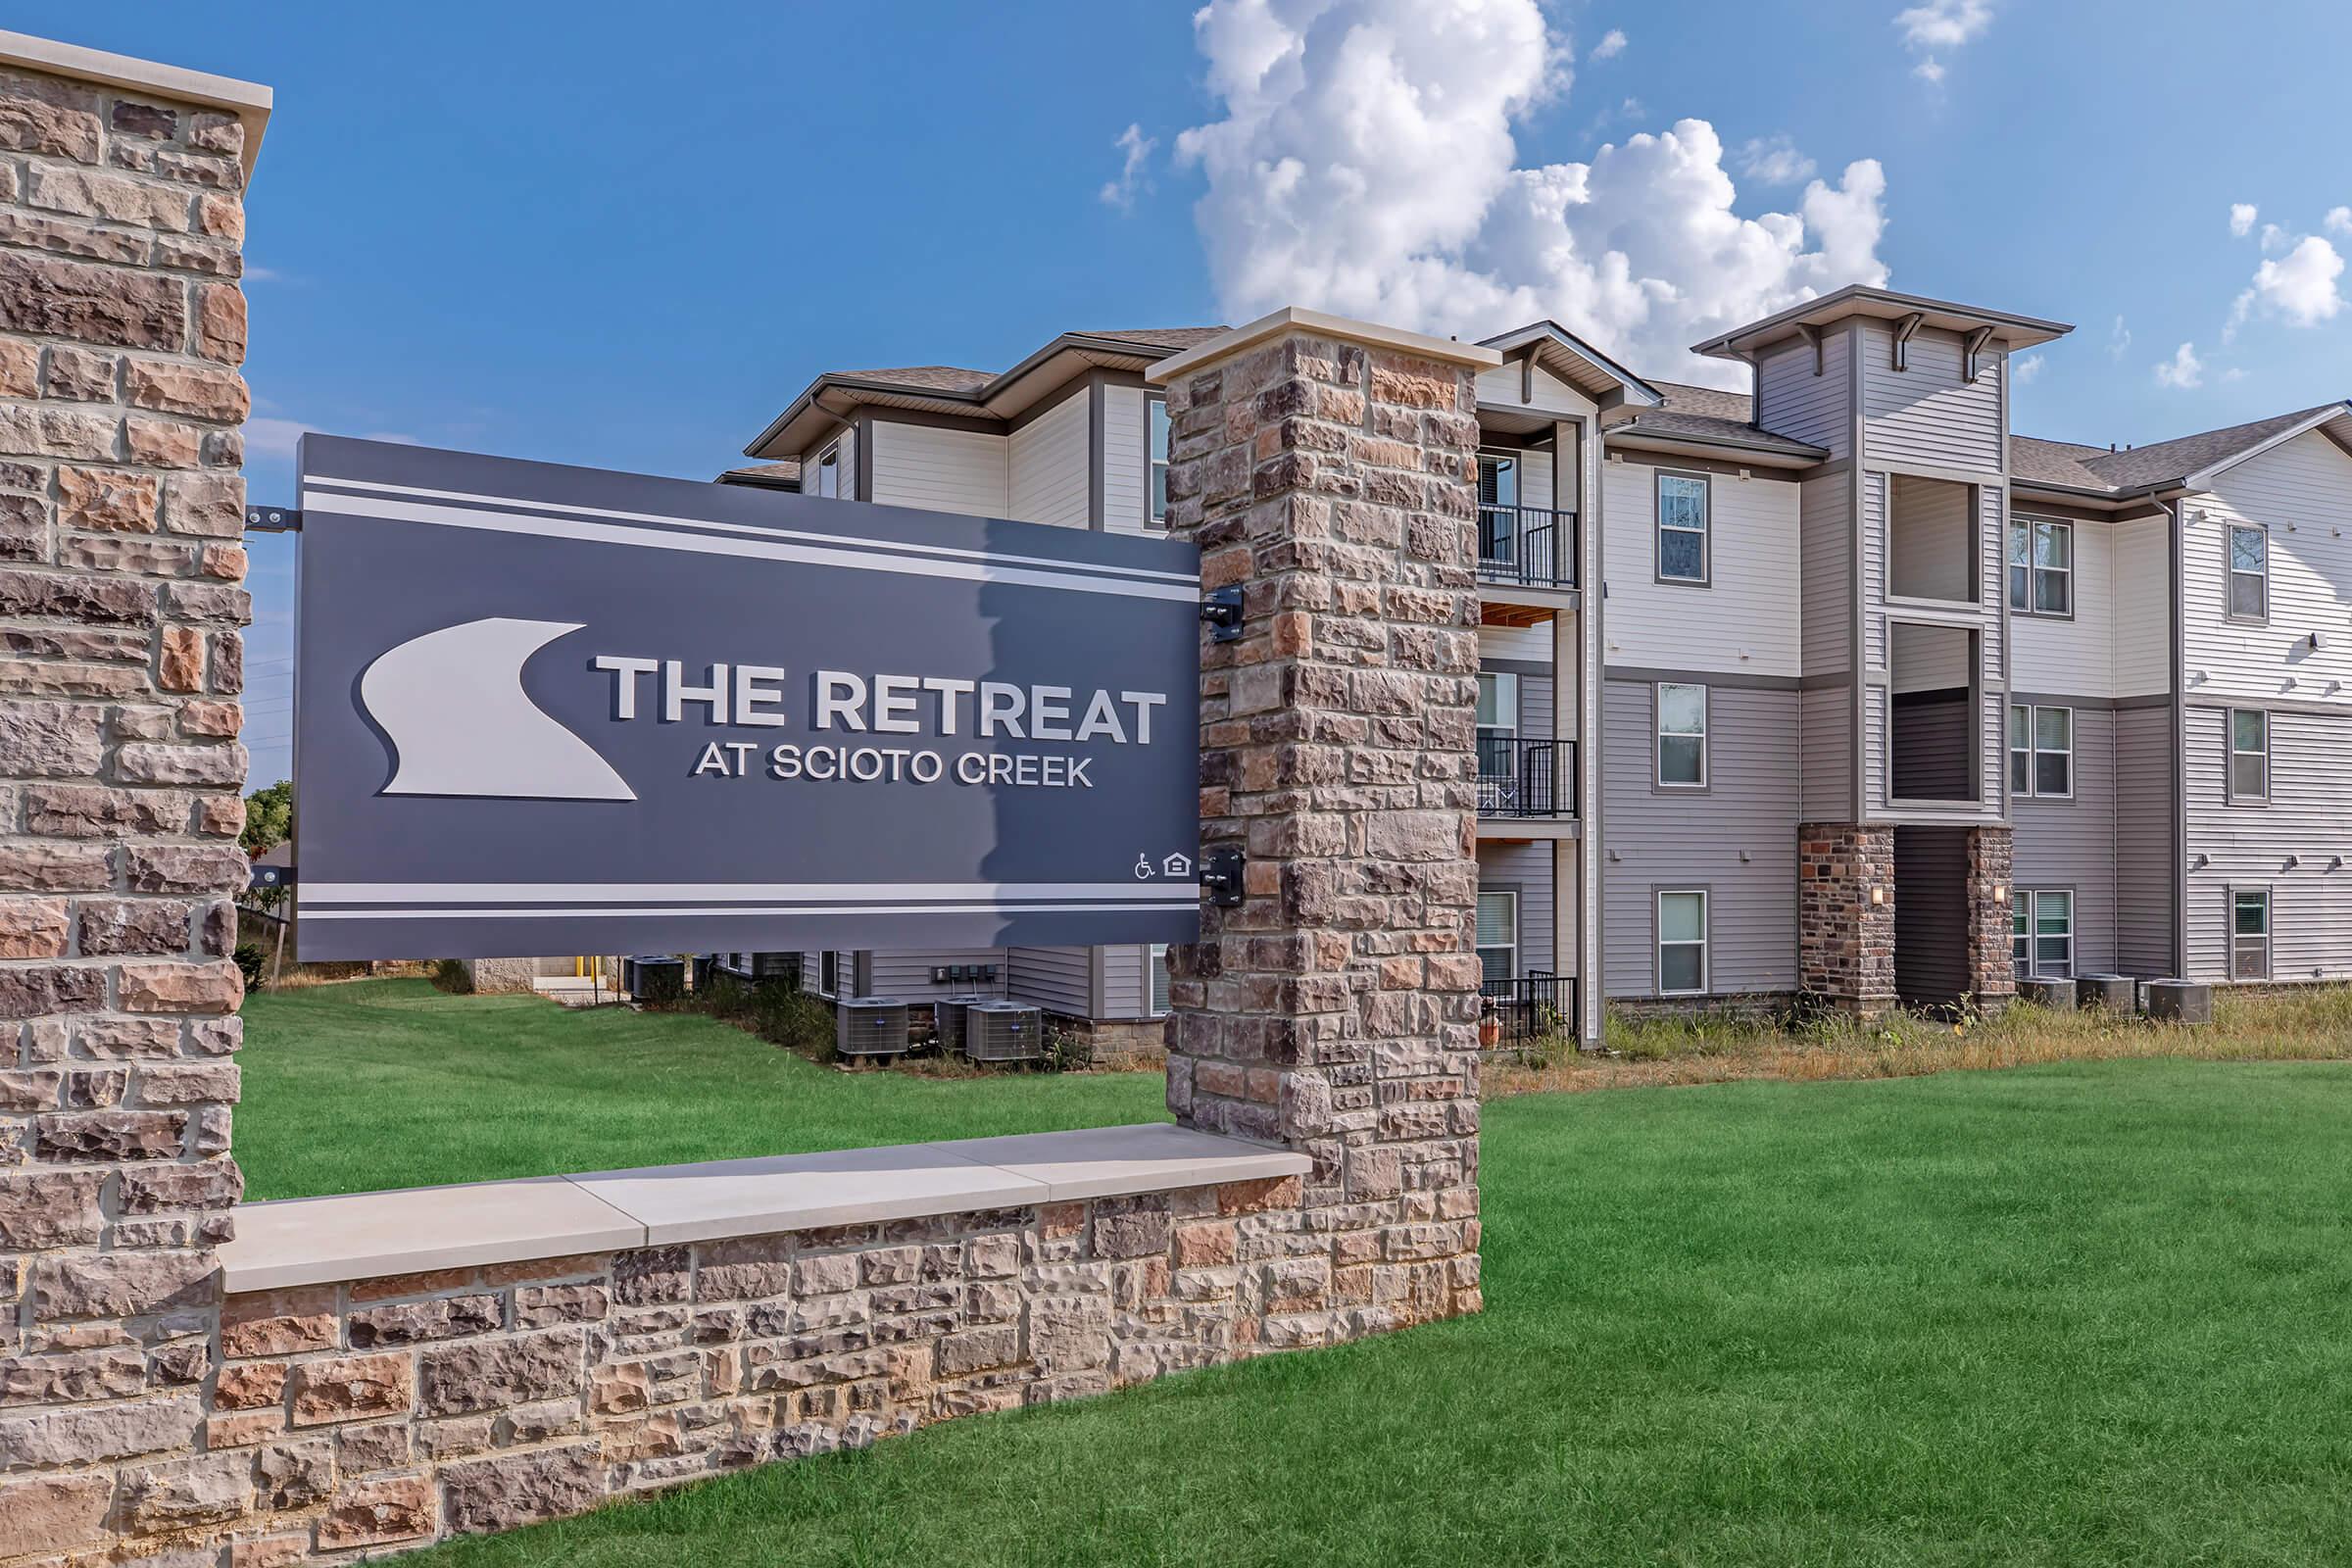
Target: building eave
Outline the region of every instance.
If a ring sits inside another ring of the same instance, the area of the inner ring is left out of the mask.
[[[1826,325],[1857,316],[1894,321],[1918,315],[1922,325],[1964,332],[1989,328],[1991,339],[2010,351],[2035,347],[2072,332],[2071,324],[1860,285],[1850,285],[1693,346],[1694,354],[1742,362],[1759,351],[1799,335],[1802,327]]]

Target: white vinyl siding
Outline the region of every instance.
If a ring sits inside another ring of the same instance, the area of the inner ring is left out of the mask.
[[[871,426],[872,502],[1002,518],[1008,514],[1008,458],[1006,438],[991,433],[879,421]]]
[[[1605,663],[1666,669],[1782,675],[1800,674],[1800,616],[1791,612],[1801,594],[1797,536],[1800,488],[1796,483],[1712,474],[1708,541],[1712,585],[1702,593],[1690,585],[1655,582],[1655,467],[1645,464],[1610,462],[1601,465],[1606,515],[1604,573],[1608,590]]]
[[[2346,634],[2345,605],[2352,604],[2352,538],[2344,527],[2352,513],[2352,457],[2314,430],[2225,472],[2211,491],[2180,502],[2189,520],[2183,530],[2181,563],[2184,603],[2183,655],[2191,697],[2204,702],[2269,702],[2286,691],[2297,703],[2323,702],[2352,710],[2352,637]],[[2229,618],[2227,593],[2228,524],[2263,525],[2268,535],[2267,624]],[[2314,630],[2326,633],[2326,646],[2314,652],[2306,641]]]
[[[2150,683],[2137,688],[2145,693],[2170,689],[2164,662],[2169,660],[2169,579],[2165,573],[2161,530],[2146,534],[2134,527],[2131,543],[2153,550],[2153,560],[2132,567],[2128,584],[2119,581],[2121,531],[2107,523],[2076,520],[2067,524],[2071,529],[2071,615],[2012,612],[2011,630],[2015,650],[2010,685],[2019,690],[2097,697],[2116,695],[2117,637],[2133,638],[2132,659],[2141,659],[2141,641],[2158,641]],[[2013,516],[2013,525],[2031,528],[2034,518]],[[2007,594],[2014,567],[2004,567],[2003,591]]]
[[[1147,530],[1148,474],[1146,465],[1148,421],[1146,416],[1147,393],[1142,387],[1109,383],[1103,387],[1103,526],[1107,532],[1140,533]]]
[[[1011,431],[1007,439],[1009,477],[1009,515],[1017,520],[1079,528],[1090,527],[1090,458],[1091,397],[1088,387],[1081,383],[1048,411]]]
[[[2078,616],[2078,626],[2102,619],[2112,626],[2113,695],[2120,697],[2152,695],[2171,691],[2174,663],[2170,516],[2123,522],[2096,531],[2111,541],[2111,592],[2102,600],[2095,592],[2095,581],[2079,584],[2084,595]],[[2021,669],[2037,672],[2083,663],[2052,627],[2020,624],[2014,627]],[[2079,549],[2093,529],[2078,526]]]
[[[1596,409],[1592,400],[1540,367],[1532,368],[1532,401],[1522,401],[1522,366],[1515,361],[1482,370],[1477,376],[1476,391],[1480,404],[1527,408],[1554,414],[1592,416]]]

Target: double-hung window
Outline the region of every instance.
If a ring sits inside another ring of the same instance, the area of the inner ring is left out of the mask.
[[[817,995],[827,998],[836,997],[839,987],[839,952],[832,950],[825,950],[818,955]]]
[[[1663,788],[1705,788],[1708,781],[1707,732],[1708,726],[1708,688],[1701,684],[1659,683],[1654,690],[1657,733],[1656,782]]]
[[[2009,736],[2010,791],[2013,797],[2071,798],[2073,750],[2072,711],[2069,708],[2040,708],[2018,705],[2010,709]]]
[[[2272,971],[2272,941],[2271,897],[2268,890],[2232,890],[2230,973],[2234,980],[2258,980],[2270,978]]]
[[[1656,480],[1656,575],[1660,581],[1705,585],[1709,580],[1710,482],[1705,476],[1660,471]]]
[[[1656,911],[1658,991],[1663,996],[1705,994],[1709,988],[1708,894],[1702,890],[1668,890],[1657,893]]]
[[[2073,614],[2074,524],[2066,522],[2019,517],[2012,520],[2008,535],[2007,558],[2009,606],[2014,612],[2065,616]]]
[[[2020,978],[2071,978],[2075,971],[2073,893],[2067,890],[2014,890],[2012,909],[2012,953],[2014,969]]]
[[[2264,804],[2269,800],[2271,787],[2268,713],[2259,710],[2230,710],[2229,715],[2228,797],[2231,804]]]
[[[2230,619],[2259,621],[2268,619],[2268,531],[2259,525],[2230,524],[2228,529],[2228,594],[2227,614]]]
[[[1482,979],[1489,984],[1509,981],[1516,976],[1518,961],[1518,893],[1506,890],[1481,890],[1477,897],[1477,952],[1482,967]]]
[[[842,497],[841,446],[837,443],[826,448],[816,460],[813,483],[807,487],[808,493],[821,498],[837,499]]]
[[[1147,400],[1148,441],[1147,451],[1148,461],[1147,520],[1152,527],[1166,527],[1168,476],[1171,429],[1165,398],[1153,397]]]
[[[1169,996],[1169,979],[1166,944],[1150,945],[1148,952],[1148,1010],[1152,1016],[1162,1016],[1171,1010]]]

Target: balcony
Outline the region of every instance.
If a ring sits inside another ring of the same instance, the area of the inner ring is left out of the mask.
[[[1575,742],[1525,740],[1505,734],[1483,733],[1477,739],[1479,810],[1482,818],[1514,819],[1575,818],[1578,813],[1578,778]]]
[[[1578,586],[1578,533],[1576,513],[1482,503],[1479,508],[1479,541],[1478,577],[1485,583],[1553,589],[1572,589]]]
[[[1482,982],[1482,1020],[1493,1020],[1500,1027],[1492,1047],[1484,1045],[1488,1032],[1482,1028],[1482,1049],[1508,1049],[1546,1039],[1574,1040],[1577,1034],[1578,981],[1576,976],[1562,976],[1544,970],[1517,977]]]

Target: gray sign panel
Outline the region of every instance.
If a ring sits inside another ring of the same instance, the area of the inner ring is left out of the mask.
[[[1198,551],[1181,543],[309,435],[300,452],[302,502],[295,749],[301,956],[307,959],[1193,941],[1198,935]]]

